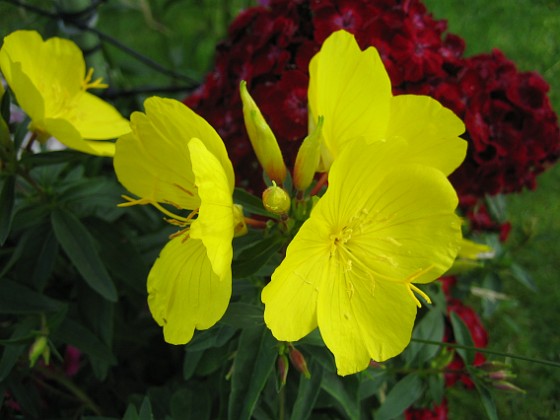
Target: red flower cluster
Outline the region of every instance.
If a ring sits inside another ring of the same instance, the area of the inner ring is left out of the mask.
[[[429,408],[410,408],[405,411],[405,420],[446,420],[448,417],[448,412],[447,403],[444,399],[440,405],[434,404]]]
[[[446,33],[446,21],[434,19],[420,0],[271,0],[241,13],[230,27],[227,39],[218,46],[215,67],[201,87],[185,101],[216,128],[226,143],[240,184],[259,188],[261,180],[261,174],[244,129],[238,90],[240,80],[246,80],[250,91],[277,136],[288,165],[293,164],[299,143],[307,133],[307,109],[308,63],[326,37],[334,31],[342,28],[354,33],[362,49],[372,45],[379,50],[391,78],[395,93],[418,93],[431,95],[456,112],[466,122],[469,147],[467,161],[452,176],[452,181],[461,196],[481,197],[485,194],[518,191],[524,187],[535,187],[535,176],[560,156],[560,132],[547,96],[548,85],[537,73],[521,73],[499,51],[464,59],[464,42],[458,36]]]

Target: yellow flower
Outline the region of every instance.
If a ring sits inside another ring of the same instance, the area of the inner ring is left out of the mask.
[[[333,161],[348,143],[361,138],[368,143],[383,140],[403,139],[409,144],[411,153],[449,175],[465,158],[467,143],[458,137],[464,132],[464,125],[457,116],[434,99],[427,96],[415,95],[392,95],[390,79],[378,53],[374,47],[361,51],[353,35],[341,30],[334,33],[327,38],[319,51],[310,62],[310,81],[308,93],[310,120],[310,128],[316,126],[319,116],[324,116],[322,152],[320,170],[327,171]]]
[[[415,285],[433,281],[451,266],[460,246],[461,222],[454,212],[458,201],[454,189],[440,170],[417,162],[414,149],[400,139],[392,141],[367,143],[361,141],[351,142],[334,162],[329,173],[329,187],[288,247],[285,259],[275,271],[270,282],[262,291],[262,300],[265,305],[264,321],[277,339],[283,341],[297,341],[318,327],[325,343],[334,355],[339,375],[346,375],[364,370],[371,360],[382,361],[399,354],[409,342],[419,301],[415,292],[429,302],[429,298]]]
[[[17,31],[5,37],[0,54],[0,67],[8,84],[14,93],[20,106],[31,118],[30,130],[35,132],[42,141],[52,136],[67,146],[86,153],[105,156],[113,156],[115,147],[114,143],[98,141],[115,138],[130,131],[128,122],[120,115],[116,109],[96,96],[88,93],[86,89],[108,87],[99,80],[91,81],[93,68],[86,73],[84,58],[79,48],[71,41],[60,38],[52,38],[44,41],[36,31]]]
[[[234,173],[223,142],[214,129],[202,118],[178,101],[153,97],[145,101],[145,113],[136,112],[131,115],[131,132],[118,139],[114,159],[115,171],[120,182],[140,199],[130,199],[126,205],[151,204],[168,216],[168,222],[180,228],[166,245],[149,273],[148,282],[148,304],[154,319],[163,329],[165,340],[173,344],[184,344],[192,338],[195,329],[207,329],[216,323],[225,312],[231,295],[232,238],[240,215],[232,200],[234,185]],[[188,215],[180,210],[190,210]],[[178,210],[169,211],[170,206]]]

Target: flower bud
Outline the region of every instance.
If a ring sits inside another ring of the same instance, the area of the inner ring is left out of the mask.
[[[305,378],[309,379],[311,375],[308,369],[306,361],[302,353],[293,347],[291,347],[289,352],[289,356],[292,363],[297,370],[304,375]]]
[[[262,197],[263,204],[266,210],[274,214],[279,215],[283,215],[287,214],[289,210],[291,205],[291,201],[290,197],[286,191],[282,188],[277,186],[273,180],[273,186],[269,187],[263,192]]]
[[[280,387],[285,385],[286,384],[289,367],[288,359],[285,354],[281,354],[278,356],[277,363],[278,375],[278,379]]]
[[[50,360],[50,350],[48,344],[48,338],[42,334],[41,336],[37,337],[33,344],[31,346],[29,350],[29,355],[30,367],[34,366],[39,358],[39,357],[43,357],[45,364],[48,365]]]
[[[240,86],[240,93],[243,106],[243,112],[246,129],[253,148],[259,162],[270,179],[275,181],[279,184],[283,183],[287,173],[286,167],[283,159],[282,154],[274,134],[265,120],[255,102],[248,92],[245,81],[241,81]]]
[[[505,381],[498,381],[492,383],[492,386],[497,389],[510,392],[523,393],[525,395],[526,391],[516,386],[509,382]]]
[[[299,148],[294,167],[294,186],[299,191],[304,191],[308,188],[312,181],[315,173],[317,171],[321,155],[321,136],[324,118],[320,115],[317,126],[314,129],[304,140]]]
[[[491,372],[487,375],[489,379],[495,381],[503,381],[508,379],[512,379],[516,377],[516,375],[509,371],[505,370],[501,370],[497,371]]]
[[[244,215],[242,206],[238,204],[233,204],[234,227],[234,237],[238,237],[247,234],[248,230]]]

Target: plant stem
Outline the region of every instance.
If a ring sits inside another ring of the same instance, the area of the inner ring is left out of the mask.
[[[471,346],[467,346],[454,343],[450,343],[427,340],[419,339],[412,338],[411,341],[422,343],[461,349],[470,350],[482,353],[512,358],[513,359],[521,360],[560,368],[560,363],[541,359],[537,359],[505,352]]]

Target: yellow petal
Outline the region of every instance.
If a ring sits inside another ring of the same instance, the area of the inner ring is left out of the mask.
[[[297,341],[317,327],[316,311],[318,294],[325,277],[328,276],[328,263],[329,253],[328,240],[329,232],[326,226],[317,223],[312,219],[308,219],[303,225],[288,247],[285,258],[272,274],[271,281],[263,290],[261,296],[262,301],[265,305],[264,317],[266,324],[276,339],[283,341]]]
[[[79,132],[67,121],[63,119],[45,119],[42,124],[41,128],[68,147],[86,153],[101,156],[107,156],[112,157],[115,153],[115,143],[106,141],[87,141],[83,140]]]
[[[171,203],[185,209],[196,209],[201,205],[195,184],[188,144],[192,137],[203,136],[201,140],[211,153],[218,158],[226,174],[229,188],[233,188],[233,170],[222,141],[216,132],[201,118],[180,102],[173,100],[154,97],[145,101],[146,113],[136,112],[131,115],[132,133],[122,136],[117,142],[114,164],[118,179],[129,191],[138,196],[151,201]]]
[[[190,238],[199,239],[203,242],[213,269],[220,279],[226,278],[231,272],[231,263],[233,254],[232,243],[234,232],[234,222],[232,192],[225,171],[220,162],[205,146],[201,140],[193,137],[188,144],[195,181],[201,202],[197,219],[192,223],[190,231]]]
[[[219,160],[226,173],[231,190],[234,186],[234,174],[232,165],[227,153],[224,143],[218,134],[210,124],[185,105],[176,100],[164,98],[152,97],[147,99],[144,103],[146,114],[150,116],[150,121],[154,129],[166,138],[176,140],[189,140],[192,138],[197,138],[201,140],[209,151]]]
[[[405,286],[401,284],[377,281],[355,267],[349,271],[334,260],[331,264],[331,275],[323,285],[319,294],[317,314],[320,331],[325,343],[334,355],[337,369],[339,375],[348,375],[364,370],[372,359],[376,361],[383,361],[400,353],[409,342],[416,312],[416,306],[409,296]]]
[[[332,158],[336,158],[346,143],[354,139],[366,136],[375,139],[383,139],[388,124],[392,97],[390,80],[376,49],[371,47],[362,52],[353,36],[346,31],[340,30],[330,35],[323,44],[320,51],[313,58],[310,63],[310,80],[308,98],[312,122],[316,123],[319,116],[324,115],[323,138]]]
[[[69,119],[70,121],[80,133],[83,138],[99,140],[116,138],[131,131],[129,122],[121,116],[121,115],[113,106],[94,95],[84,92],[79,94],[76,100],[76,107]]]
[[[2,61],[2,71],[5,75],[8,68],[9,70],[10,78],[9,85],[17,100],[19,106],[29,115],[30,119],[36,123],[38,128],[42,126],[45,113],[45,106],[43,98],[40,93],[26,74],[23,73],[20,63],[12,63],[10,60]],[[2,59],[6,56],[2,55]]]
[[[213,270],[202,241],[190,238],[184,242],[182,236],[171,240],[164,248],[151,270],[148,279],[148,304],[153,317],[163,329],[165,340],[172,344],[184,344],[191,340],[195,329],[202,330],[210,328],[222,317],[228,305],[231,294],[231,274],[220,280]]]
[[[400,95],[392,98],[391,105],[391,115],[386,137],[389,141],[395,138],[403,138],[410,146],[410,154],[413,158],[411,162],[425,164],[439,169],[448,175],[460,165],[465,157],[468,143],[458,137],[466,131],[463,122],[450,110],[444,107],[436,100],[427,96],[413,95]]]

